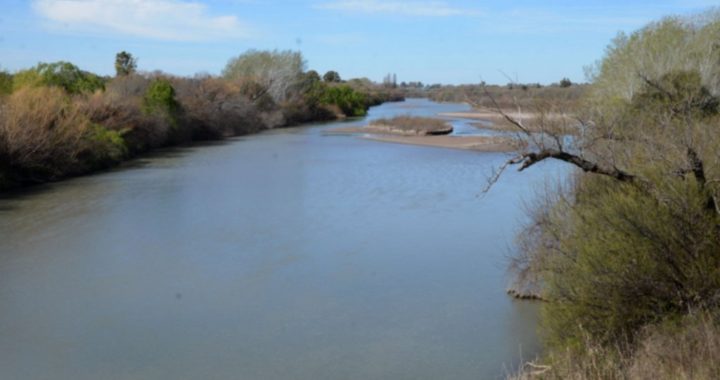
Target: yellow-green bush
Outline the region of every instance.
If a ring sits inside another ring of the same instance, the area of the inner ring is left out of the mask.
[[[628,36],[622,35],[615,40],[596,69],[594,79],[579,113],[583,124],[573,142],[563,153],[585,160],[584,172],[575,175],[571,184],[538,204],[522,241],[523,253],[515,260],[517,273],[534,280],[546,302],[542,307],[542,326],[548,349],[547,356],[556,366],[569,356],[575,369],[565,373],[574,378],[589,378],[586,373],[595,373],[610,378],[623,378],[630,363],[616,363],[632,356],[640,348],[647,328],[675,320],[681,320],[692,310],[705,310],[713,314],[720,309],[720,159],[719,69],[720,51],[714,47],[720,35],[720,14],[712,13],[701,19],[670,18],[650,25]],[[621,178],[606,174],[614,169],[626,174]],[[608,372],[585,372],[589,369]]]
[[[15,74],[13,78],[13,87],[16,89],[24,87],[53,86],[61,87],[69,93],[76,94],[86,92],[91,92],[104,89],[104,80],[96,75],[79,69],[78,67],[68,62],[60,61],[52,63],[40,63],[31,69],[23,70]]]

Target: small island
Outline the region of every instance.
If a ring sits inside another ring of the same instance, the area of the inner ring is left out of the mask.
[[[362,137],[378,141],[426,146],[460,149],[469,149],[490,152],[504,152],[516,150],[516,142],[509,138],[496,136],[452,136],[453,128],[448,121],[435,118],[403,116],[399,116],[389,119],[381,119],[373,120],[367,126],[335,128],[327,132],[331,134],[361,134]]]

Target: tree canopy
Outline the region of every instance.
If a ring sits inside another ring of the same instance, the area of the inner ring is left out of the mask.
[[[40,63],[33,68],[21,71],[15,74],[13,78],[13,86],[15,89],[26,86],[55,86],[63,88],[66,92],[74,94],[84,92],[92,92],[98,90],[104,89],[104,80],[97,75],[81,70],[76,66],[71,63],[63,61],[52,63]]]
[[[223,78],[234,80],[250,79],[255,81],[266,88],[270,96],[277,102],[285,101],[288,97],[288,92],[296,83],[304,71],[306,64],[301,53],[289,50],[281,51],[277,50],[267,51],[250,50],[230,60],[222,72]]]
[[[116,54],[115,64],[116,76],[126,76],[132,74],[136,71],[137,65],[137,59],[135,58],[129,53],[125,51],[122,51]]]

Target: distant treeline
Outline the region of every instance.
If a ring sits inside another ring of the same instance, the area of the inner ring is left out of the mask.
[[[104,77],[85,71],[68,62],[41,63],[34,67],[14,73],[0,72],[0,190],[22,185],[46,182],[110,167],[149,150],[201,140],[212,140],[309,122],[365,115],[368,107],[388,101],[403,100],[400,92],[374,83],[367,79],[341,80],[338,72],[330,71],[322,77],[316,71],[305,71],[305,62],[299,52],[285,51],[251,51],[230,60],[220,76],[202,75],[179,77],[160,72],[140,73],[136,71],[136,59],[127,52],[118,53],[115,63],[116,77]]]
[[[469,102],[477,107],[494,109],[496,105],[504,109],[520,107],[535,107],[540,103],[551,103],[557,106],[569,109],[575,108],[587,89],[588,84],[574,84],[564,77],[559,83],[545,86],[538,83],[510,83],[504,86],[496,85],[488,85],[484,83],[464,85],[423,85],[419,82],[401,83],[400,87],[407,97],[423,97],[440,102]]]

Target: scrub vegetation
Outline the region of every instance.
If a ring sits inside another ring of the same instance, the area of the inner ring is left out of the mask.
[[[720,373],[718,351],[720,340],[720,190],[720,48],[720,14],[714,13],[694,18],[669,17],[629,35],[620,34],[608,48],[605,57],[591,69],[592,79],[572,119],[538,118],[532,129],[507,114],[507,118],[530,143],[505,164],[523,170],[547,159],[560,160],[578,168],[568,181],[550,187],[530,209],[530,222],[519,236],[520,252],[514,257],[511,269],[516,278],[511,291],[521,296],[542,298],[542,335],[547,348],[544,356],[524,367],[517,378],[578,379],[712,379]],[[561,131],[570,126],[576,129],[571,140]]]
[[[192,77],[178,77],[159,72],[137,73],[137,58],[124,51],[117,54],[115,62],[116,77],[102,77],[83,70],[69,62],[41,63],[34,67],[14,73],[0,72],[0,190],[22,185],[46,182],[110,167],[148,150],[200,140],[217,139],[308,122],[364,115],[369,107],[387,101],[403,99],[401,94],[363,79],[342,82],[336,72],[331,79],[323,81],[316,71],[305,71],[305,61],[299,52],[250,50],[229,61],[221,76],[199,75]]]
[[[400,116],[389,119],[379,119],[373,120],[370,124],[371,127],[385,127],[390,129],[417,135],[445,135],[451,133],[453,130],[452,126],[446,121],[440,119],[421,117],[403,116]]]

